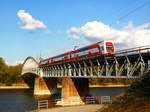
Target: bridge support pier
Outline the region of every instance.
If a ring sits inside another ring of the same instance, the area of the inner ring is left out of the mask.
[[[64,106],[69,105],[76,105],[85,104],[82,98],[80,97],[84,97],[89,95],[89,86],[88,79],[84,78],[80,78],[76,79],[72,78],[62,78],[62,92],[61,101],[56,104]]]
[[[57,80],[54,78],[47,78],[35,77],[34,91],[34,95],[51,95],[56,93],[57,87]]]

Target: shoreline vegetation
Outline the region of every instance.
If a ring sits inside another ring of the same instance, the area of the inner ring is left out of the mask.
[[[126,85],[122,84],[109,84],[107,85],[90,85],[88,86],[93,88],[96,87],[129,87],[131,85],[129,84]]]
[[[8,86],[4,84],[0,84],[0,90],[9,89],[30,89],[30,87],[28,85],[24,84],[13,84],[10,86]]]
[[[131,84],[124,85],[126,84],[103,84],[101,85],[89,85],[90,88],[103,87],[129,87],[130,85]],[[62,85],[57,85],[58,88],[62,88]]]

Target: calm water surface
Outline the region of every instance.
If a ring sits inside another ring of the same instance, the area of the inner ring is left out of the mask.
[[[23,112],[35,109],[37,109],[37,100],[42,99],[51,99],[51,97],[47,96],[42,97],[38,98],[33,95],[33,91],[29,90],[0,90],[0,112]],[[115,96],[117,95],[126,89],[127,88],[107,88],[109,87],[105,88],[99,88],[95,87],[97,88],[90,88],[90,95],[93,96],[107,96],[105,95],[111,96]],[[57,98],[60,98],[61,94],[60,94],[61,89],[58,89],[58,94]]]
[[[36,101],[33,95],[31,90],[0,90],[0,112],[24,112],[28,110],[31,110],[36,108]]]

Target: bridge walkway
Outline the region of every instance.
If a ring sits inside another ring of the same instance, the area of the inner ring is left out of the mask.
[[[105,105],[101,104],[95,104],[93,105],[81,105],[77,106],[65,107],[58,107],[54,108],[44,109],[39,110],[29,111],[30,112],[97,112],[97,110],[99,110]]]

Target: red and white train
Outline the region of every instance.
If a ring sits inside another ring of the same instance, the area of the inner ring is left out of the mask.
[[[63,62],[61,63],[72,61],[76,61],[87,57],[88,58],[94,57],[99,55],[108,54],[114,54],[115,52],[114,47],[114,43],[109,41],[101,41],[103,42],[98,42],[94,44],[80,48],[66,53],[62,54],[52,57],[45,59],[40,62],[40,67],[52,65],[59,62]]]

